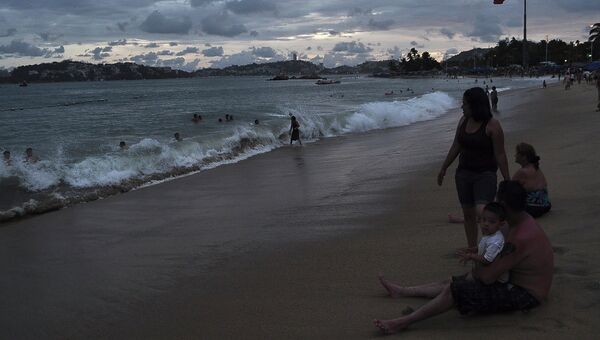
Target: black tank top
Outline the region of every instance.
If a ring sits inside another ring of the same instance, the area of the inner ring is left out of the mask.
[[[467,133],[466,131],[467,117],[459,128],[457,139],[461,149],[460,150],[459,163],[458,168],[476,172],[482,172],[489,171],[496,172],[498,167],[496,161],[494,153],[492,138],[486,134],[486,128],[489,121],[483,122],[478,130],[473,133]]]

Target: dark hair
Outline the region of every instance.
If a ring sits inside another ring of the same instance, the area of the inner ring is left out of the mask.
[[[539,169],[539,165],[540,157],[537,155],[535,150],[532,145],[522,142],[523,143],[519,143],[516,147],[516,152],[526,157],[527,161],[532,164],[533,164],[536,169]]]
[[[4,155],[9,154],[10,154],[10,151],[9,150],[5,150],[3,153]]]
[[[34,150],[30,147],[28,147],[25,151],[27,152],[32,151]]]
[[[497,194],[497,201],[504,204],[507,207],[516,212],[521,212],[525,210],[526,206],[527,193],[521,184],[518,181],[507,180],[500,182]]]
[[[504,208],[500,203],[496,202],[493,202],[489,203],[484,207],[484,211],[488,211],[498,216],[498,217],[500,221],[504,221],[506,218],[506,212]]]
[[[292,120],[296,120],[296,118],[293,114],[291,117]]]
[[[480,122],[485,122],[492,118],[492,116],[489,99],[484,89],[480,87],[474,87],[465,91],[463,95],[464,100],[468,103],[472,113],[472,117],[475,121]]]

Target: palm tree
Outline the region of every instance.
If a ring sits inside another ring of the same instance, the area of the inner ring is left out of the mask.
[[[591,44],[591,58],[593,62],[593,45],[596,40],[600,40],[600,23],[596,23],[590,26],[591,28],[589,34],[589,40]]]

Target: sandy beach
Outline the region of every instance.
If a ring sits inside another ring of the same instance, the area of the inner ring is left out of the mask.
[[[434,180],[451,141],[460,114],[455,110],[441,118],[404,127],[319,141],[303,147],[287,147],[240,162],[109,198],[0,225],[0,266],[5,270],[0,280],[0,339],[68,338],[147,339],[360,339],[380,337],[371,320],[399,316],[406,306],[419,307],[425,300],[412,298],[390,299],[377,281],[378,272],[408,285],[438,280],[467,271],[452,254],[466,243],[462,225],[446,223],[447,213],[460,211],[452,176],[439,188]],[[399,336],[416,339],[493,338],[595,338],[600,330],[600,297],[600,233],[595,229],[600,211],[599,112],[595,112],[596,88],[581,84],[566,91],[560,86],[501,93],[498,118],[504,127],[511,174],[518,168],[513,159],[515,145],[522,141],[535,145],[548,181],[553,208],[549,214],[539,219],[555,249],[556,274],[548,302],[530,312],[463,318],[455,310],[415,325]]]

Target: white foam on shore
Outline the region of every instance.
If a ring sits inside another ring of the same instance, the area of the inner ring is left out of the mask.
[[[440,116],[450,109],[457,106],[457,101],[444,92],[434,92],[403,101],[383,102],[374,102],[363,104],[358,111],[350,117],[343,129],[344,133],[363,132],[371,130],[403,126],[411,124],[416,122],[430,120]]]
[[[21,159],[15,159],[12,166],[0,165],[0,179],[13,176],[18,178],[20,186],[29,191],[40,191],[62,184],[79,189],[116,185],[132,179],[141,179],[163,173],[165,178],[171,178],[170,173],[179,178],[183,171],[172,172],[176,169],[188,169],[189,173],[202,169],[209,169],[225,164],[230,164],[289,144],[289,124],[286,118],[278,125],[250,125],[244,124],[234,125],[227,135],[216,141],[201,143],[191,138],[178,142],[146,138],[130,146],[128,150],[122,151],[113,146],[113,151],[105,154],[88,156],[81,160],[69,162],[61,149],[57,151],[58,157],[52,160],[44,160],[34,164],[23,163]],[[286,108],[284,112],[294,114],[300,122],[303,142],[315,141],[321,138],[408,125],[417,122],[433,119],[440,116],[457,105],[456,100],[442,92],[434,92],[406,100],[389,102],[373,102],[360,105],[355,113],[328,117],[297,109]]]

